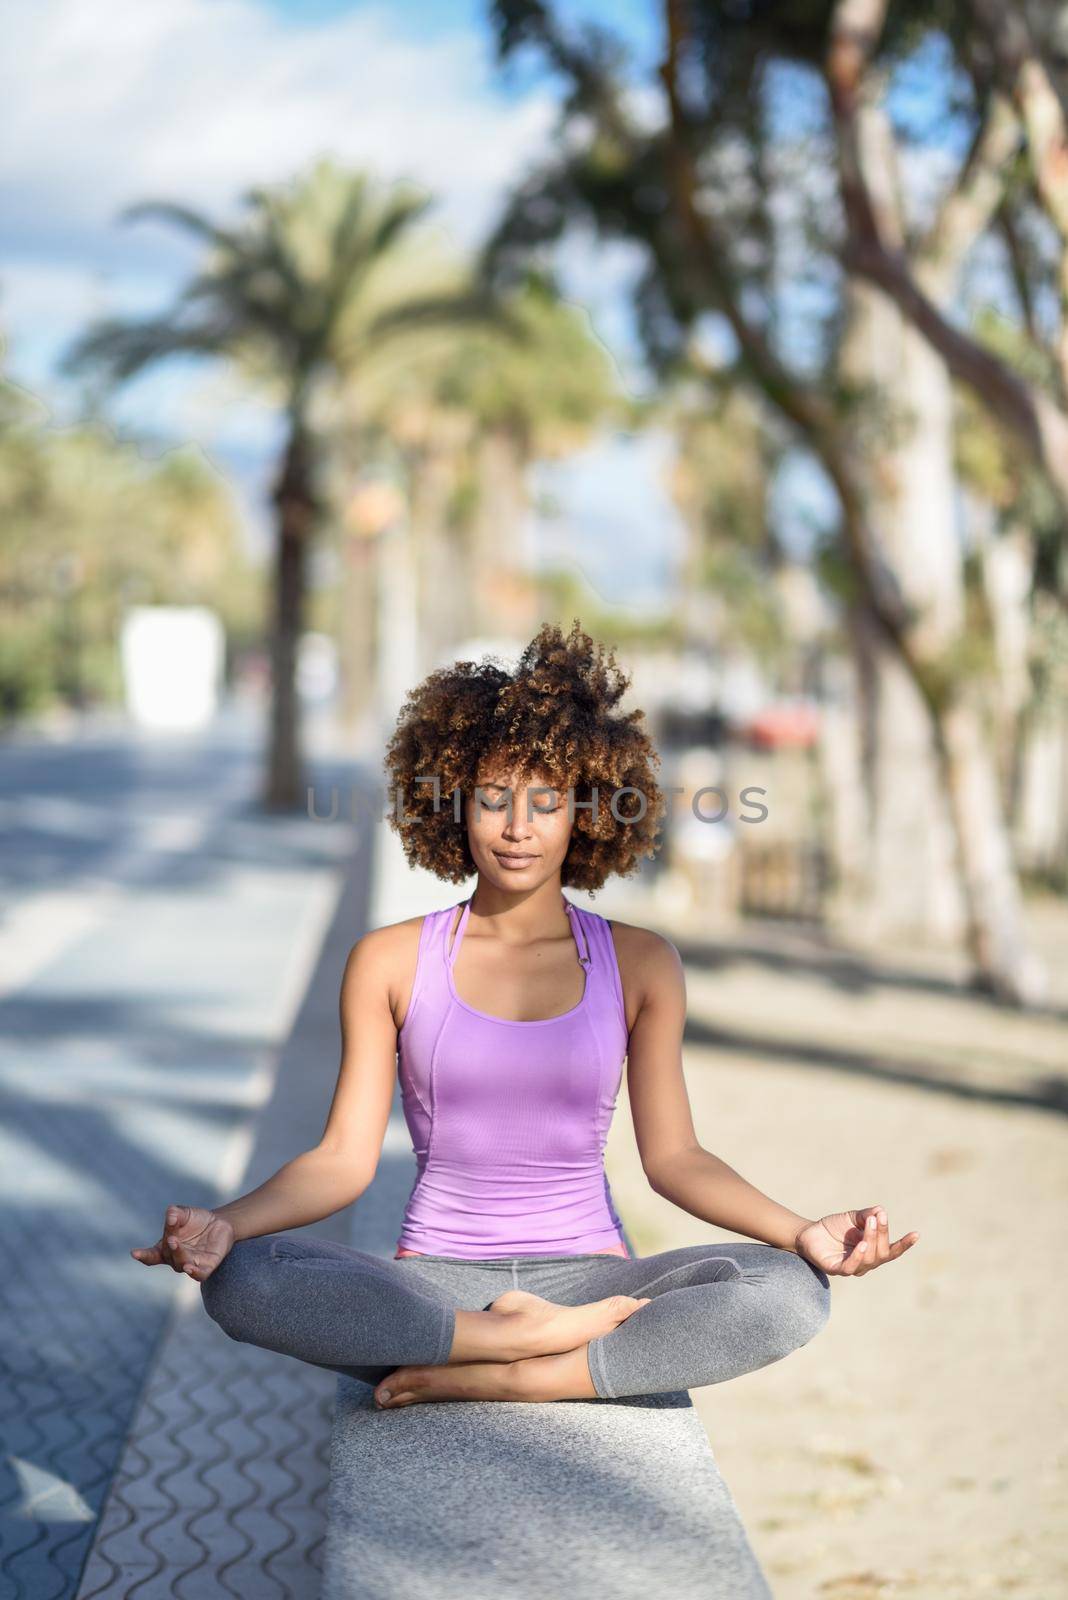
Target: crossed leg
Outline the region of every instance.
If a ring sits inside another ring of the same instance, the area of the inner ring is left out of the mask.
[[[399,1359],[429,1364],[515,1363],[541,1354],[567,1352],[612,1329],[642,1302],[619,1292],[564,1305],[524,1290],[508,1289],[480,1310],[461,1310],[450,1285],[342,1243],[313,1236],[282,1233],[238,1241],[200,1288],[207,1313],[235,1340],[256,1344],[373,1384],[391,1372]]]
[[[809,1341],[824,1326],[830,1311],[830,1286],[826,1274],[795,1253],[757,1242],[689,1246],[633,1260],[606,1258],[569,1283],[568,1298],[600,1292],[650,1298],[612,1329],[568,1351],[507,1362],[475,1361],[460,1365],[414,1364],[394,1368],[376,1387],[376,1402],[386,1409],[432,1400],[463,1399],[562,1400],[666,1392],[717,1383],[777,1361]]]

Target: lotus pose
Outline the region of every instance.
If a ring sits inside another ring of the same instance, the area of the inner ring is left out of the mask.
[[[886,1211],[877,1203],[812,1219],[771,1199],[697,1141],[681,1063],[686,994],[681,958],[668,938],[577,905],[562,890],[594,891],[653,852],[664,800],[653,770],[659,761],[638,712],[617,709],[630,679],[575,623],[569,635],[545,625],[510,671],[491,658],[436,670],[408,696],[387,750],[386,767],[400,801],[389,813],[409,860],[451,883],[476,882],[462,902],[365,933],[350,950],[341,985],[342,1062],[322,1138],[255,1190],[213,1210],[172,1204],[157,1244],[130,1252],[145,1265],[165,1264],[198,1280],[206,1312],[231,1336],[364,1380],[381,1410],[430,1401],[607,1399],[715,1384],[781,1359],[814,1337],[829,1316],[831,1276],[858,1277],[902,1256],[919,1238],[914,1231],[891,1242]],[[604,1150],[625,1063],[638,1155],[651,1188],[686,1212],[745,1240],[700,1243],[646,1256],[630,1255],[604,1169]],[[393,1259],[293,1231],[350,1205],[371,1184],[382,1147],[397,1075],[417,1168]]]

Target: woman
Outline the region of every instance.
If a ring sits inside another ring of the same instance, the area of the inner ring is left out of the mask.
[[[256,1190],[214,1210],[172,1205],[158,1244],[131,1252],[144,1265],[167,1264],[201,1282],[204,1307],[229,1335],[372,1383],[380,1410],[448,1399],[546,1400],[609,1398],[714,1384],[780,1359],[815,1336],[829,1314],[829,1275],[857,1276],[904,1254],[918,1234],[890,1242],[885,1211],[877,1205],[811,1219],[770,1199],[697,1141],[680,1060],[686,997],[680,956],[670,941],[645,928],[608,920],[567,900],[564,885],[592,891],[652,853],[665,802],[652,769],[659,762],[637,712],[616,709],[630,681],[575,623],[568,637],[546,624],[510,673],[491,659],[438,670],[408,696],[386,754],[397,802],[391,815],[409,860],[454,883],[478,874],[474,892],[461,904],[366,933],[350,951],[341,987],[342,1063],[321,1144],[297,1157]],[[756,1241],[697,1244],[635,1259],[628,1252],[602,1163],[625,1057],[635,1136],[650,1187],[692,1215]],[[392,1262],[331,1241],[288,1233],[351,1204],[372,1181],[385,1134],[397,1067],[418,1169]]]

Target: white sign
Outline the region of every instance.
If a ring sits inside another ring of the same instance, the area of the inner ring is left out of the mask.
[[[136,606],[126,610],[121,631],[121,650],[126,706],[131,718],[144,727],[164,729],[197,729],[210,722],[216,712],[223,675],[225,639],[222,623],[211,609],[199,606]]]

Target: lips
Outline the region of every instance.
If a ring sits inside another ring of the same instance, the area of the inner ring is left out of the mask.
[[[534,855],[512,854],[498,852],[493,852],[497,860],[509,870],[518,870],[530,864],[538,858]]]

